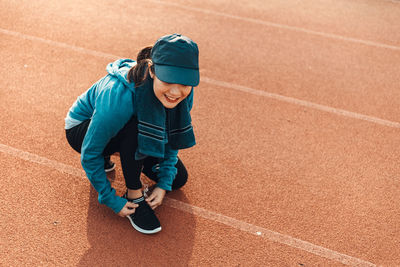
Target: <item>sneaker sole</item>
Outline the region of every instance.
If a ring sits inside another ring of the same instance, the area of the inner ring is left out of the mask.
[[[130,217],[131,216],[127,216],[127,217],[129,220],[131,224],[134,228],[136,230],[141,233],[146,234],[154,234],[160,232],[162,228],[161,227],[161,226],[155,229],[151,230],[147,230],[143,229],[136,225]]]
[[[105,170],[106,173],[110,172],[114,170],[116,166],[116,164],[114,164],[112,168],[106,169]]]

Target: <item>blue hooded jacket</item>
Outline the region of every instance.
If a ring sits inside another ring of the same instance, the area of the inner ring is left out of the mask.
[[[134,84],[127,81],[126,77],[130,68],[134,66],[136,62],[130,59],[120,59],[112,63],[108,64],[107,69],[108,75],[102,78],[98,81],[78,98],[70,109],[65,120],[65,129],[69,129],[88,119],[91,119],[89,126],[82,145],[81,154],[81,162],[89,180],[95,189],[99,193],[98,199],[101,204],[105,204],[117,213],[125,206],[127,200],[116,195],[115,189],[112,188],[104,170],[104,157],[102,153],[104,149],[112,137],[116,136],[133,115],[137,115],[137,104],[135,100],[136,93]],[[171,190],[172,183],[177,171],[175,167],[177,159],[178,150],[172,149],[167,142],[165,146],[164,157],[159,166],[157,186],[165,190]],[[192,106],[192,94],[188,95],[189,112]]]

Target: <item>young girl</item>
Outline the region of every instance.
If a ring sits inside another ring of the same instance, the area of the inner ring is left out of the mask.
[[[177,34],[160,37],[153,47],[142,48],[137,57],[137,62],[129,59],[121,59],[109,64],[107,68],[108,75],[102,78],[78,98],[70,109],[65,120],[66,137],[72,148],[81,154],[81,162],[89,180],[98,193],[99,202],[106,205],[119,215],[128,218],[135,229],[142,233],[151,234],[161,231],[160,223],[153,210],[161,204],[166,192],[182,187],[186,183],[188,175],[185,167],[177,155],[179,149],[192,147],[195,143],[190,113],[193,101],[193,88],[199,84],[198,48],[196,43],[187,37]],[[127,189],[123,197],[117,196],[106,176],[106,172],[111,171],[116,167],[110,160],[110,155],[119,151],[122,169]],[[141,172],[156,182],[156,187],[148,198],[144,199],[140,177]]]

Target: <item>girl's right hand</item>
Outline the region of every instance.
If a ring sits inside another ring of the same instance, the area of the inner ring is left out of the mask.
[[[121,210],[118,214],[119,216],[124,217],[125,217],[134,213],[135,213],[136,206],[137,208],[138,206],[139,205],[128,201],[126,204]]]

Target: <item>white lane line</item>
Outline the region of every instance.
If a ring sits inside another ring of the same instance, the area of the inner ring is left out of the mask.
[[[400,123],[382,119],[375,117],[357,113],[341,109],[331,107],[310,102],[298,99],[277,94],[251,88],[239,85],[226,82],[220,81],[205,77],[201,77],[201,81],[210,84],[251,94],[265,97],[301,106],[335,114],[355,119],[362,120],[389,127],[396,128],[400,128]]]
[[[304,28],[271,22],[263,20],[240,16],[225,13],[206,9],[202,8],[192,7],[185,5],[163,1],[157,0],[149,0],[149,2],[171,6],[191,11],[200,12],[206,14],[214,15],[237,20],[244,21],[265,26],[271,27],[293,31],[306,33],[307,34],[315,35],[327,38],[340,40],[355,43],[361,44],[374,47],[395,50],[400,51],[400,46],[392,45],[366,40],[356,38],[346,37],[341,35],[311,30]]]
[[[101,52],[72,45],[43,38],[29,35],[18,32],[13,31],[1,28],[0,29],[0,33],[11,36],[19,38],[26,40],[35,41],[47,44],[52,46],[56,46],[62,48],[74,51],[75,52],[81,53],[94,56],[97,57],[113,60],[119,57],[114,55]]]
[[[194,215],[213,221],[221,223],[228,226],[242,231],[247,232],[265,239],[282,244],[308,252],[318,256],[323,257],[350,266],[377,266],[370,262],[357,258],[323,247],[302,240],[261,227],[238,220],[218,213],[207,210],[203,208],[191,205],[171,198],[167,198],[165,203],[169,206]]]
[[[268,92],[227,82],[215,80],[207,77],[201,76],[201,81],[209,84],[247,93],[261,96],[289,103],[319,110],[355,119],[362,120],[385,126],[395,128],[400,128],[400,123],[382,119],[375,117],[353,112],[322,105],[298,99]],[[16,37],[27,40],[36,41],[66,49],[69,49],[76,52],[112,60],[123,57],[115,55],[109,54],[64,43],[33,36],[0,28],[0,33]]]
[[[346,265],[355,266],[377,266],[370,262],[332,250],[286,235],[261,227],[251,224],[199,207],[171,198],[166,197],[164,204],[168,206],[182,211],[197,216],[216,222],[220,223],[239,230],[250,233],[264,239],[282,244],[311,253],[315,255],[329,259]],[[86,178],[84,171],[75,167],[28,152],[6,145],[0,143],[0,152],[31,162],[40,164],[64,173],[83,178]]]
[[[28,152],[6,145],[2,144],[0,144],[0,152],[2,152],[10,155],[17,158],[27,161],[40,164],[48,167],[62,172],[68,174],[76,176],[85,178],[87,176],[86,175],[83,169],[79,169],[53,160]]]

